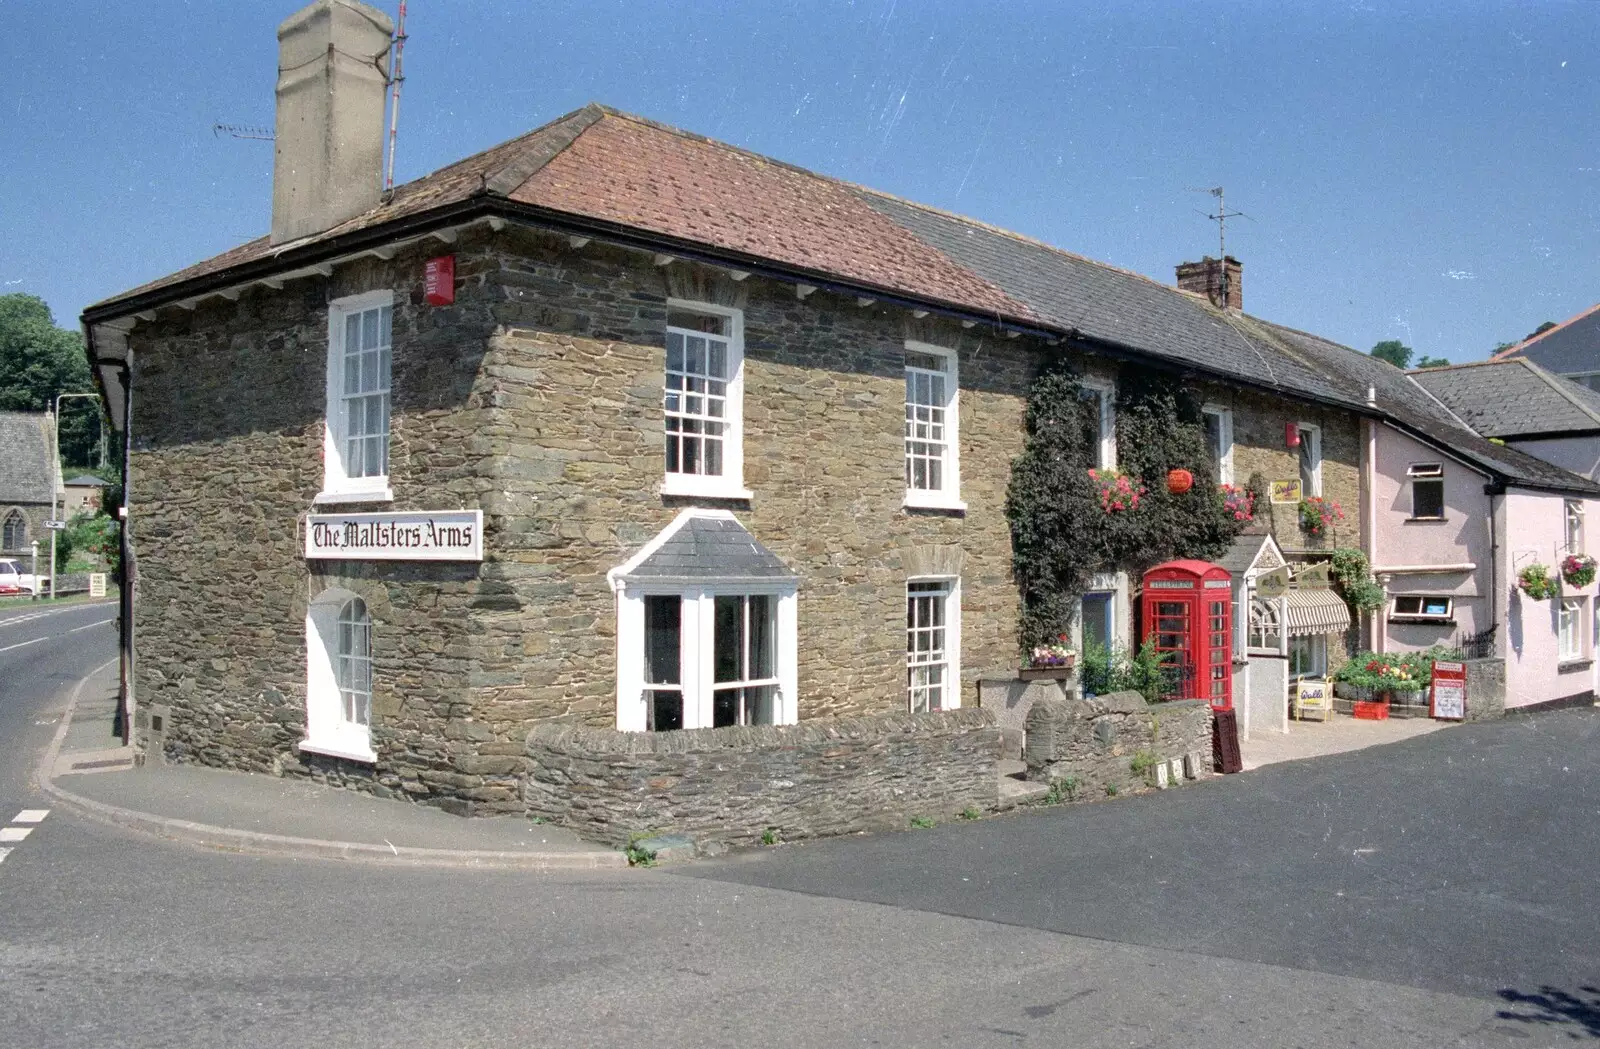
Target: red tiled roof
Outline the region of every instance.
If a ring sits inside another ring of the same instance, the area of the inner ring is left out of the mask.
[[[731,251],[862,285],[1018,320],[1036,320],[1031,309],[865,204],[849,185],[711,140],[593,104],[525,134],[397,188],[388,202],[317,235],[277,246],[264,237],[90,307],[98,311],[107,305],[408,217],[483,194],[612,223],[716,249]]]

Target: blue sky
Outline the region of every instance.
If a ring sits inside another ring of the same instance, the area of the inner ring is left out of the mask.
[[[1471,361],[1547,319],[1562,320],[1600,300],[1600,6],[1595,0],[1405,3],[1084,0],[979,4],[926,0],[714,3],[411,0],[397,171],[401,182],[529,129],[592,99],[823,172],[967,214],[1171,283],[1175,263],[1218,250],[1213,198],[1193,190],[1223,184],[1229,206],[1250,216],[1228,223],[1228,249],[1243,260],[1246,310],[1362,348],[1398,337],[1420,352]],[[264,233],[270,218],[271,143],[215,136],[214,122],[271,126],[277,23],[298,5],[260,0],[88,4],[60,0],[0,0],[0,202],[0,291],[38,293],[68,325],[84,306]]]

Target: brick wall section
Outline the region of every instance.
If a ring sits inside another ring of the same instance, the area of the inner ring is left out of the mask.
[[[1154,761],[1167,761],[1200,755],[1200,761],[1190,761],[1191,770],[1203,778],[1211,767],[1211,714],[1208,704],[1194,699],[1148,705],[1137,692],[1121,692],[1087,700],[1038,700],[1028,714],[1025,759],[1028,780],[1050,783],[1072,780],[1071,800],[1092,800],[1106,795],[1109,787],[1119,794],[1140,790],[1152,783]]]
[[[906,828],[913,817],[948,819],[971,807],[989,811],[997,804],[999,735],[987,711],[966,709],[948,712],[817,719],[790,726],[731,727],[657,734],[629,733],[557,723],[536,726],[528,736],[527,812],[565,825],[590,838],[618,846],[637,834],[682,834],[700,843],[756,844],[770,827],[784,840]]]

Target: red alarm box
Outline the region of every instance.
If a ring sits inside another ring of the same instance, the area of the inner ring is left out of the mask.
[[[425,300],[428,305],[440,306],[453,304],[455,271],[453,255],[443,255],[426,260],[424,282]]]

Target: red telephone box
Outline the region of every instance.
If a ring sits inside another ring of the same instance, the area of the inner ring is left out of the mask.
[[[1220,566],[1196,560],[1175,560],[1151,568],[1143,577],[1142,638],[1153,638],[1175,681],[1179,698],[1206,699],[1215,710],[1231,710],[1232,638],[1232,594],[1230,573]]]

